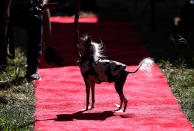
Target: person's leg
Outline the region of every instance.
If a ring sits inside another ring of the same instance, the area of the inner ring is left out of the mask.
[[[41,20],[40,18],[40,23],[32,23],[31,25],[32,27],[28,30],[29,34],[28,46],[27,55],[27,65],[28,63],[27,72],[27,77],[31,79],[38,80],[36,79],[40,79],[40,77],[37,70],[38,70],[39,60],[40,55],[41,57],[42,52],[41,47],[42,49],[42,25]]]
[[[43,16],[43,40],[44,46],[45,50],[44,48],[45,57],[46,61],[53,64],[54,65],[58,66],[62,66],[66,65],[66,63],[61,56],[58,55],[58,54],[53,47],[54,47],[53,42],[54,44],[52,37],[52,28],[50,20],[50,11],[47,9],[48,10],[44,11]],[[43,4],[47,4],[48,2],[48,0],[43,0]]]
[[[0,0],[0,71],[4,70],[7,64],[6,53],[4,48],[6,47],[5,44],[5,4],[6,0]],[[0,96],[0,104],[7,104],[8,102],[4,97]]]
[[[5,13],[6,0],[1,0],[0,3],[0,70],[6,69],[5,68],[7,64],[7,55],[6,57],[7,53],[6,46],[6,41],[5,43],[6,39],[6,35],[5,31],[6,32]]]

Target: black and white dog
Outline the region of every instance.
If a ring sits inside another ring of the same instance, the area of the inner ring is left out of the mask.
[[[127,77],[129,73],[136,73],[139,69],[143,69],[142,67],[146,68],[146,70],[151,69],[151,68],[153,64],[154,63],[152,59],[148,58],[146,58],[140,62],[139,66],[138,67],[134,72],[130,72],[126,70],[126,65],[119,62],[114,61],[105,59],[105,58],[102,54],[102,44],[100,44],[93,42],[89,36],[86,36],[81,39],[80,45],[79,43],[78,48],[80,59],[78,62],[79,67],[85,83],[86,89],[86,110],[90,109],[89,108],[89,104],[90,88],[92,92],[92,104],[91,108],[94,108],[95,98],[95,83],[99,84],[102,82],[114,82],[115,84],[115,88],[120,98],[120,105],[118,111],[122,108],[123,101],[124,103],[124,107],[123,111],[125,112],[127,105],[128,101],[124,95],[123,92],[123,87]]]

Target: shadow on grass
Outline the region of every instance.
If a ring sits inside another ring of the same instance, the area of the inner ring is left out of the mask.
[[[16,86],[20,85],[26,82],[26,77],[18,77],[14,79],[13,79],[9,81],[8,79],[8,81],[0,82],[0,91],[5,90],[6,90],[10,89],[13,85]]]

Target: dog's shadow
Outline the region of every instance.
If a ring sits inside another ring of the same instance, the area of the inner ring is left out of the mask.
[[[74,119],[81,120],[105,120],[109,117],[115,116],[113,115],[115,114],[111,111],[107,111],[96,113],[84,113],[84,111],[78,111],[80,112],[76,112],[72,114],[63,114],[57,115],[57,117],[56,121],[73,121]]]
[[[129,114],[123,115],[115,115],[115,112],[113,111],[108,111],[93,113],[84,113],[84,111],[78,111],[80,112],[76,112],[72,114],[61,114],[57,115],[57,118],[53,120],[58,121],[73,121],[74,119],[79,120],[98,120],[103,121],[107,119],[108,118],[115,116],[120,116],[122,118],[130,118],[134,116]]]

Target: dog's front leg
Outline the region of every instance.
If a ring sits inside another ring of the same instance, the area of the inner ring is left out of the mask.
[[[88,86],[86,86],[86,109],[87,111],[90,103],[89,102],[90,91],[90,87]]]
[[[86,92],[86,109],[87,111],[89,106],[89,102],[90,90],[90,86],[87,80],[85,80]]]
[[[90,85],[91,86],[92,94],[92,107],[90,108],[94,108],[95,98],[95,83],[92,82]]]

